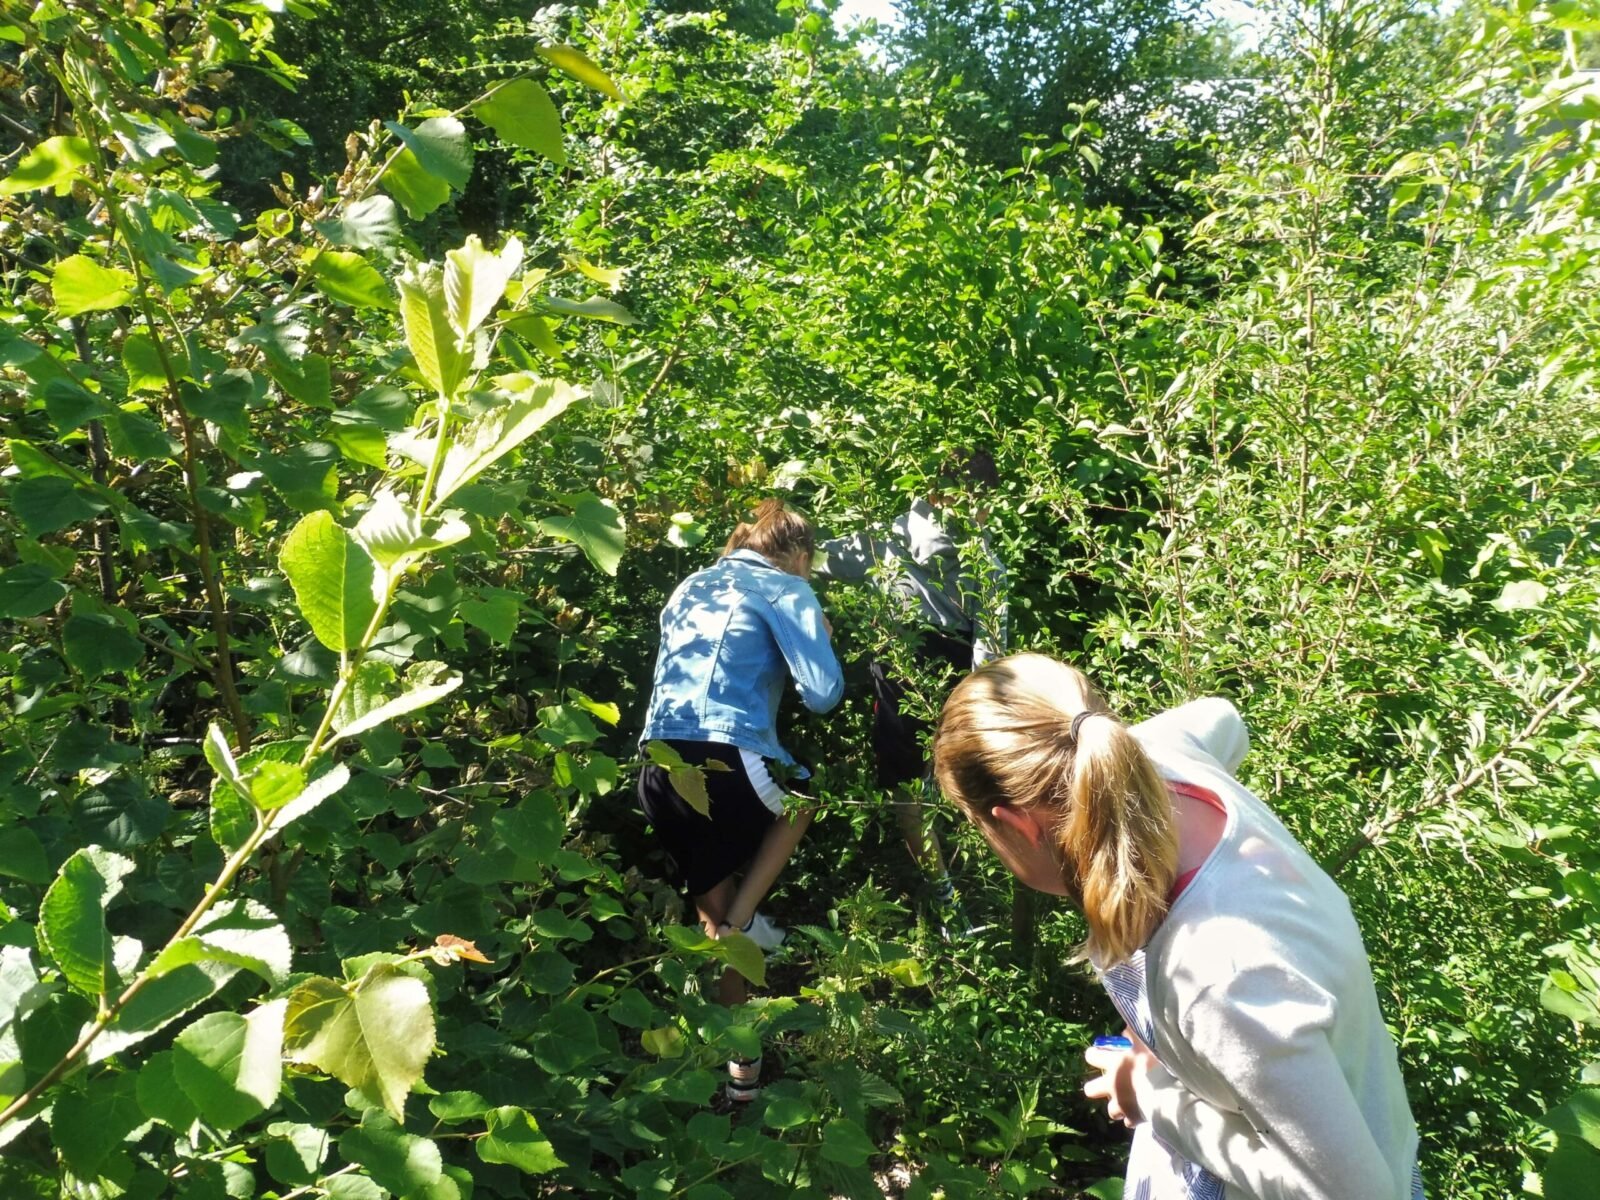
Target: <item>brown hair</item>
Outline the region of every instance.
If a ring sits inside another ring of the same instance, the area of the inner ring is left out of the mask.
[[[1177,842],[1168,787],[1127,727],[1113,717],[1091,682],[1078,670],[1040,654],[1019,654],[992,661],[963,679],[946,702],[932,743],[938,786],[977,824],[991,824],[990,808],[1005,805],[1032,812],[1048,830],[1057,852],[1067,894],[1081,906],[1090,930],[1083,952],[1102,968],[1124,961],[1145,942],[1165,914],[1177,867]]]
[[[776,564],[781,560],[803,553],[808,563],[815,550],[815,531],[810,521],[800,514],[789,509],[781,499],[769,498],[760,502],[753,515],[753,521],[737,524],[722,553],[729,554],[739,549],[749,549],[761,554]]]

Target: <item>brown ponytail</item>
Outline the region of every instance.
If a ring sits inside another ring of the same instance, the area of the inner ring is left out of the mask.
[[[803,554],[807,564],[815,550],[815,533],[811,522],[800,514],[789,509],[781,499],[769,498],[760,503],[755,511],[753,521],[737,524],[722,553],[728,554],[740,549],[749,549],[761,554],[776,564]]]
[[[1124,961],[1145,942],[1165,914],[1177,864],[1177,841],[1167,786],[1127,727],[1110,715],[1090,681],[1078,670],[1042,655],[1020,654],[990,662],[961,681],[945,704],[932,745],[938,786],[977,824],[993,823],[988,811],[999,804],[1032,811],[1054,839],[1066,892],[1081,906],[1090,929],[1084,952],[1102,968]]]

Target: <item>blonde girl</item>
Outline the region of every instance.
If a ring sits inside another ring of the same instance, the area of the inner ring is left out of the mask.
[[[1130,727],[1116,717],[1082,672],[1044,656],[1023,653],[991,662],[960,682],[943,710],[933,745],[936,779],[1014,874],[1034,889],[1066,896],[1083,910],[1089,930],[1084,950],[1129,1028],[1132,1049],[1092,1048],[1085,1057],[1099,1073],[1084,1090],[1134,1130],[1125,1194],[1128,1200],[1410,1200],[1422,1197],[1415,1132],[1392,1039],[1383,1022],[1362,938],[1343,894],[1262,802],[1233,777],[1249,741],[1233,704],[1218,698],[1195,700]]]

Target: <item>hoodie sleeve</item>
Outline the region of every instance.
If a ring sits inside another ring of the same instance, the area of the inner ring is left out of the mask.
[[[1136,725],[1134,731],[1141,741],[1151,740],[1171,746],[1180,753],[1212,759],[1229,775],[1235,774],[1249,747],[1249,733],[1243,720],[1233,703],[1222,697],[1208,697],[1188,702],[1163,712]]]
[[[886,543],[866,533],[857,533],[828,540],[820,545],[814,561],[814,572],[821,577],[842,582],[859,582],[867,579],[871,571],[885,560],[887,550]]]

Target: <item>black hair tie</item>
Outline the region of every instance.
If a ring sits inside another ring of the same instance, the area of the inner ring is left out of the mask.
[[[1100,715],[1108,716],[1111,714],[1096,710],[1083,710],[1072,719],[1070,730],[1070,737],[1074,744],[1078,743],[1081,726],[1089,717]]]

